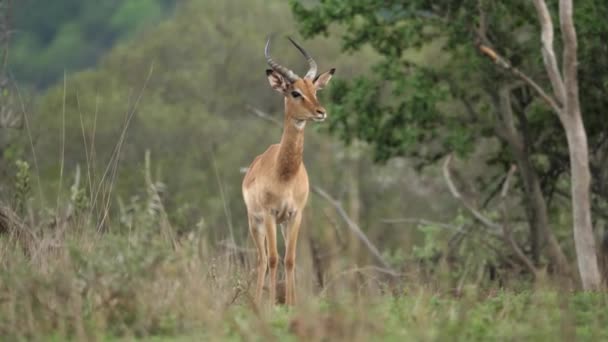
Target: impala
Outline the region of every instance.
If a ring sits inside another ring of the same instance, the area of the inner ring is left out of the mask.
[[[265,59],[271,68],[265,71],[271,87],[283,95],[285,110],[282,136],[279,144],[272,145],[263,153],[255,158],[244,177],[242,191],[247,210],[249,229],[257,251],[257,276],[255,302],[260,304],[267,268],[269,268],[270,278],[269,289],[271,306],[276,302],[277,269],[279,260],[277,248],[276,227],[280,225],[286,248],[284,260],[285,274],[285,304],[294,305],[296,300],[295,285],[295,265],[297,238],[302,218],[302,213],[307,201],[309,190],[308,175],[302,160],[304,141],[304,129],[308,121],[323,122],[327,116],[325,108],[321,106],[315,93],[326,86],[336,69],[317,75],[317,64],[307,52],[292,39],[288,38],[308,61],[309,69],[303,78],[274,61],[269,55],[270,37],[265,46]]]

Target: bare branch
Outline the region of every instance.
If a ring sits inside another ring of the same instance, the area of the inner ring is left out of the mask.
[[[310,188],[317,194],[323,198],[333,206],[345,222],[347,226],[359,239],[366,247],[378,264],[380,264],[385,271],[393,276],[398,276],[398,273],[394,271],[390,265],[386,262],[379,251],[355,222],[351,219],[343,208],[341,203],[328,194],[326,191],[319,187],[314,185]]]
[[[448,230],[459,232],[464,232],[461,226],[457,226],[448,224],[442,222],[438,222],[424,219],[420,218],[396,218],[392,219],[384,219],[380,220],[381,223],[390,224],[411,223],[419,225],[436,226]]]
[[[248,108],[251,112],[260,118],[261,118],[272,123],[281,127],[284,125],[278,120],[269,114],[257,108],[250,105],[249,104]]]
[[[475,208],[465,199],[461,195],[456,188],[451,178],[449,167],[452,157],[450,154],[444,163],[443,168],[444,177],[454,197],[460,199],[465,208],[467,208],[478,221],[490,228],[493,229],[492,233],[499,235],[495,230],[501,230],[504,238],[516,255],[536,278],[537,274],[537,271],[534,265],[517,244],[512,235],[510,227],[507,221],[507,211],[506,200],[512,177],[517,169],[516,165],[512,165],[505,178],[501,191],[503,223],[502,225],[495,223],[485,216]]]
[[[534,5],[536,9],[541,27],[541,38],[542,46],[541,50],[546,70],[553,88],[554,94],[560,104],[565,104],[565,99],[566,93],[565,86],[560,74],[553,46],[554,29],[550,13],[544,0],[534,0]]]
[[[535,90],[544,101],[548,103],[555,112],[560,116],[561,110],[560,105],[550,96],[533,80],[527,75],[514,66],[506,59],[500,55],[490,47],[486,45],[481,44],[477,47],[484,55],[491,59],[494,63],[512,73],[517,77],[521,79]]]
[[[449,154],[444,163],[443,168],[444,178],[449,189],[452,194],[455,198],[460,199],[462,198],[462,196],[456,187],[451,179],[451,176],[448,168],[452,158],[452,154]]]
[[[501,198],[505,199],[508,193],[510,185],[510,182],[513,175],[517,170],[517,168],[515,164],[513,164],[508,172],[502,187],[501,194]]]
[[[512,86],[504,86],[499,89],[499,99],[498,104],[503,125],[503,131],[506,127],[506,132],[503,132],[505,139],[521,154],[524,150],[524,145],[523,139],[518,132],[516,128],[514,119],[513,110],[511,103],[511,96]]]
[[[446,159],[443,166],[443,173],[445,181],[452,194],[455,198],[459,199],[465,208],[481,223],[492,230],[488,231],[496,236],[502,227],[485,216],[465,199],[458,190],[452,180],[451,175],[449,168],[449,165],[452,159],[452,153]]]

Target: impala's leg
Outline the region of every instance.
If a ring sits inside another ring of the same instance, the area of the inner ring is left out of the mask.
[[[261,300],[263,287],[266,273],[267,263],[267,251],[265,245],[265,229],[261,224],[256,222],[256,219],[250,216],[249,219],[249,227],[250,233],[254,241],[255,246],[257,251],[257,277],[256,290],[254,300],[258,306]]]
[[[286,250],[284,263],[285,267],[286,289],[286,305],[295,305],[296,300],[295,285],[295,268],[297,240],[302,218],[301,212],[298,212],[294,218],[290,222],[286,223],[286,230],[283,234],[286,242]]]
[[[278,256],[276,236],[276,223],[274,217],[271,215],[266,215],[264,219],[264,224],[266,228],[268,257],[268,265],[270,272],[270,281],[269,285],[270,299],[271,306],[276,303],[276,290],[277,276]]]

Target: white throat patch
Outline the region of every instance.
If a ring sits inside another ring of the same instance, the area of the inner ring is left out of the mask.
[[[306,121],[304,120],[299,120],[295,119],[294,121],[293,119],[293,124],[296,129],[300,130],[304,129],[305,125],[306,125]]]

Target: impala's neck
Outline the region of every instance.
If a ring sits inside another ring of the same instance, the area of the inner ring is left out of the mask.
[[[281,181],[286,181],[292,179],[297,173],[302,163],[302,159],[304,144],[304,129],[306,122],[293,119],[287,112],[284,119],[284,126],[283,133],[281,138],[278,156],[277,165],[278,176]]]

